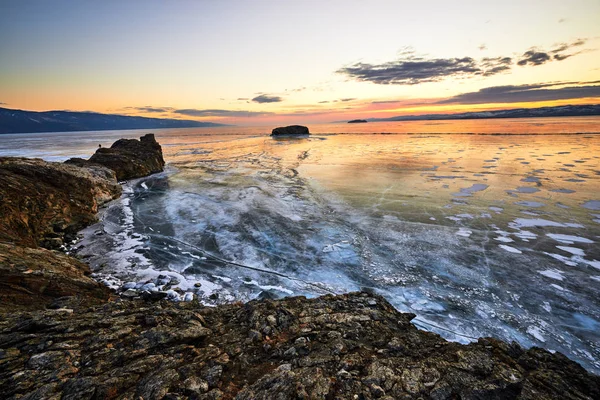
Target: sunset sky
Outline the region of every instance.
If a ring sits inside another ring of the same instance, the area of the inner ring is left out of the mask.
[[[469,1],[339,1],[327,0],[151,1],[147,0],[55,1],[3,0],[0,4],[0,107],[34,110],[70,110],[211,121],[243,125],[328,122],[349,119],[415,114],[569,104],[600,103],[600,0],[530,0],[495,2]]]

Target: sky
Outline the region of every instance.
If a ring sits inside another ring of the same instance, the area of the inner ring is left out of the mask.
[[[0,107],[39,111],[54,110],[91,111],[116,114],[209,121],[240,125],[265,125],[275,123],[314,123],[415,114],[444,113],[571,104],[600,104],[600,0],[441,1],[265,0],[117,0],[52,0],[1,0],[0,5]]]

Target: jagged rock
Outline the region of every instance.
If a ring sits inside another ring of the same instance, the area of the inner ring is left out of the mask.
[[[89,267],[76,259],[60,253],[40,248],[36,249],[10,244],[0,243],[0,311],[8,311],[41,309],[47,307],[58,309],[63,309],[71,303],[79,305],[98,305],[106,301],[110,296],[110,290],[88,276],[89,272]],[[68,299],[64,297],[73,297]]]
[[[0,315],[0,398],[32,398],[207,399],[212,398],[235,399],[375,399],[595,399],[600,398],[600,377],[592,375],[566,357],[536,348],[527,350],[488,337],[467,345],[447,342],[438,335],[418,330],[410,322],[414,315],[399,312],[381,297],[363,292],[309,299],[301,297],[204,307],[191,303],[122,301],[88,309],[76,307],[73,312],[42,311]],[[267,326],[270,334],[260,333]]]
[[[290,126],[273,128],[271,136],[275,137],[280,136],[304,136],[309,135],[309,130],[307,127],[299,125],[292,125]]]
[[[76,232],[96,221],[96,215],[99,206],[121,195],[121,187],[117,184],[114,171],[98,165],[91,165],[84,168],[66,164],[26,158],[0,157],[0,239],[27,246],[41,245],[50,248],[59,248],[67,235],[67,239],[72,239]]]
[[[162,153],[162,149],[160,145],[155,139],[154,134],[146,134],[138,140],[134,139],[121,139],[117,141],[109,148],[99,148],[93,156],[89,159],[89,163],[93,163],[102,165],[115,171],[117,179],[121,181],[145,176],[155,173],[163,171],[165,163]],[[81,163],[81,159],[72,159],[68,162]]]

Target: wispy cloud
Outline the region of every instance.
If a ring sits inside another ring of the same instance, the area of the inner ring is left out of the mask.
[[[284,100],[279,96],[274,96],[263,94],[253,98],[252,101],[258,103],[272,103],[281,102]]]
[[[252,117],[272,115],[274,113],[266,112],[254,111],[236,110],[214,109],[178,109],[173,111],[173,113],[183,115],[197,117]]]
[[[429,59],[411,55],[401,59],[381,64],[358,63],[340,69],[336,72],[347,76],[355,80],[380,84],[411,85],[428,82],[435,82],[450,77],[483,76],[493,75],[509,69],[512,62],[511,57],[485,58],[480,61],[470,57],[456,58],[437,58]]]
[[[162,113],[169,112],[174,110],[174,108],[170,107],[161,107],[147,106],[143,106],[141,107],[124,107],[123,110],[128,110],[140,112],[151,113]]]
[[[558,44],[553,48],[547,51],[536,48],[532,48],[524,53],[517,62],[517,65],[521,66],[530,65],[536,66],[553,61],[561,61],[573,56],[581,53],[581,51],[577,52],[570,52],[573,48],[583,46],[587,40],[584,39],[579,39],[570,43],[562,43]]]
[[[342,102],[347,102],[352,101],[357,99],[355,98],[342,98],[338,100]]]
[[[585,83],[600,83],[595,81],[593,82],[568,82],[546,83],[522,85],[516,85],[496,86],[484,88],[477,91],[460,94],[447,99],[440,100],[435,104],[474,104],[497,103],[508,103],[557,100],[600,97],[600,85],[582,85]]]
[[[514,66],[513,57],[506,56],[476,59],[472,57],[432,58],[417,55],[410,49],[399,52],[397,60],[379,64],[373,64],[360,62],[341,68],[335,72],[354,80],[379,84],[410,85],[429,82],[436,82],[448,78],[485,77],[507,72]],[[586,39],[579,39],[570,43],[561,43],[546,51],[538,48],[532,48],[517,57],[516,66],[538,66],[551,61],[561,61],[587,50],[581,50],[574,53],[573,48],[582,46],[586,43]],[[482,44],[478,48],[485,51],[486,45]]]

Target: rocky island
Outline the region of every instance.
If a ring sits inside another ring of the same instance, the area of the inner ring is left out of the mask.
[[[284,127],[278,127],[273,129],[271,135],[273,137],[284,137],[305,136],[309,136],[309,130],[307,127],[299,125],[291,125]]]
[[[161,148],[152,134],[138,140],[119,140],[109,149],[99,149],[89,160],[72,159],[65,163],[52,163],[37,159],[0,158],[0,398],[15,399],[368,399],[600,399],[600,379],[563,355],[538,348],[526,349],[488,337],[466,345],[446,341],[436,334],[419,330],[410,322],[416,315],[397,311],[383,297],[367,292],[332,295],[311,299],[297,297],[204,307],[196,301],[180,302],[122,299],[90,277],[90,267],[65,252],[65,245],[76,238],[77,231],[94,222],[99,207],[122,194],[117,182],[162,171],[164,164]],[[303,126],[286,131],[303,132]]]

